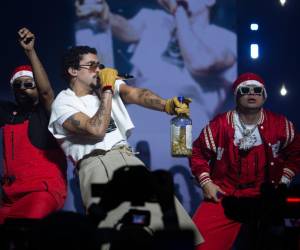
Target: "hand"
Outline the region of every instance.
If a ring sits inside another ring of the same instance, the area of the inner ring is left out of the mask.
[[[176,1],[177,5],[178,6],[182,6],[187,12],[189,8],[188,1],[186,0],[178,0]]]
[[[21,28],[18,32],[20,45],[26,50],[24,51],[30,51],[34,49],[34,46],[35,38],[34,34],[30,32],[31,31],[26,28]]]
[[[118,75],[118,71],[112,68],[105,68],[101,70],[100,70],[98,74],[99,80],[100,78],[100,83],[102,90],[103,91],[107,89],[114,91],[114,87],[115,83],[116,80]]]
[[[217,197],[221,194],[222,195],[226,195],[226,193],[217,185],[212,182],[208,182],[202,187],[204,198],[210,200],[211,200],[215,202],[219,202],[220,201],[220,197]]]
[[[177,6],[177,1],[175,0],[158,0],[159,4],[163,7],[169,12],[172,14],[175,13]]]
[[[177,97],[173,97],[173,98],[167,100],[165,107],[165,112],[171,115],[185,114],[189,116],[189,104],[192,100],[189,98],[184,98],[183,103],[179,102],[178,98]]]
[[[99,1],[96,3],[85,3],[85,2],[81,4],[79,0],[76,0],[75,2],[76,14],[79,18],[84,18],[92,16],[96,16],[100,17],[101,20],[107,20],[109,15],[109,8],[105,0]]]
[[[97,15],[103,23],[104,22],[108,22],[109,20],[110,14],[110,10],[108,4],[107,5],[106,1],[103,0],[102,6],[100,11],[99,9],[98,15]]]

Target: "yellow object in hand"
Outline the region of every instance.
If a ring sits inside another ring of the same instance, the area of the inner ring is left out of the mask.
[[[101,70],[100,70],[98,74],[100,81],[101,87],[103,91],[107,89],[114,91],[115,82],[117,78],[118,72],[118,71],[112,68],[105,68]]]
[[[185,114],[189,116],[189,110],[190,112],[189,105],[189,104],[192,100],[189,98],[184,98],[183,102],[180,102],[177,97],[174,97],[170,99],[167,99],[165,107],[165,112],[171,115],[174,115]]]

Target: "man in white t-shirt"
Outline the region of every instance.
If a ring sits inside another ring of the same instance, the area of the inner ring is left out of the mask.
[[[112,177],[114,171],[124,166],[134,167],[144,165],[129,148],[127,138],[134,126],[128,114],[123,102],[135,104],[158,111],[164,111],[170,114],[189,113],[188,99],[183,103],[178,102],[177,97],[169,99],[163,99],[147,89],[136,88],[126,85],[124,81],[118,79],[118,72],[111,68],[104,68],[100,63],[95,49],[87,46],[78,46],[69,49],[64,56],[63,69],[63,75],[69,83],[69,88],[60,92],[53,104],[49,127],[49,129],[59,142],[66,155],[76,164],[79,170],[80,189],[85,207],[89,208],[91,204],[100,200],[91,196],[91,184],[107,183]],[[201,236],[188,215],[179,202],[175,198],[176,209],[180,226],[194,229],[197,244],[203,241]],[[128,210],[128,204],[123,204],[110,214],[99,226],[108,227],[113,227],[117,222]],[[162,222],[160,216],[152,216],[150,225],[153,229],[162,227]],[[150,205],[149,209],[155,214],[159,213],[158,209]]]

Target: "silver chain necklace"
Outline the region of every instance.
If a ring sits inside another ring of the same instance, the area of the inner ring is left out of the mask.
[[[257,138],[255,134],[253,134],[258,125],[261,120],[261,115],[263,114],[260,114],[260,116],[257,120],[254,125],[251,129],[247,128],[243,121],[241,119],[239,114],[237,112],[238,119],[240,126],[235,125],[241,133],[242,137],[242,138],[239,139],[238,143],[239,149],[244,150],[248,150],[257,142]]]
[[[244,137],[248,137],[253,133],[256,128],[258,124],[258,122],[260,119],[257,120],[253,128],[250,129],[246,127],[246,126],[242,120],[241,119],[239,114],[238,116],[242,129],[240,129],[241,132]]]

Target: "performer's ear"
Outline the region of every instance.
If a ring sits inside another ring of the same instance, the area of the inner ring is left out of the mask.
[[[77,76],[77,74],[78,70],[71,67],[68,68],[68,73],[73,77]]]

